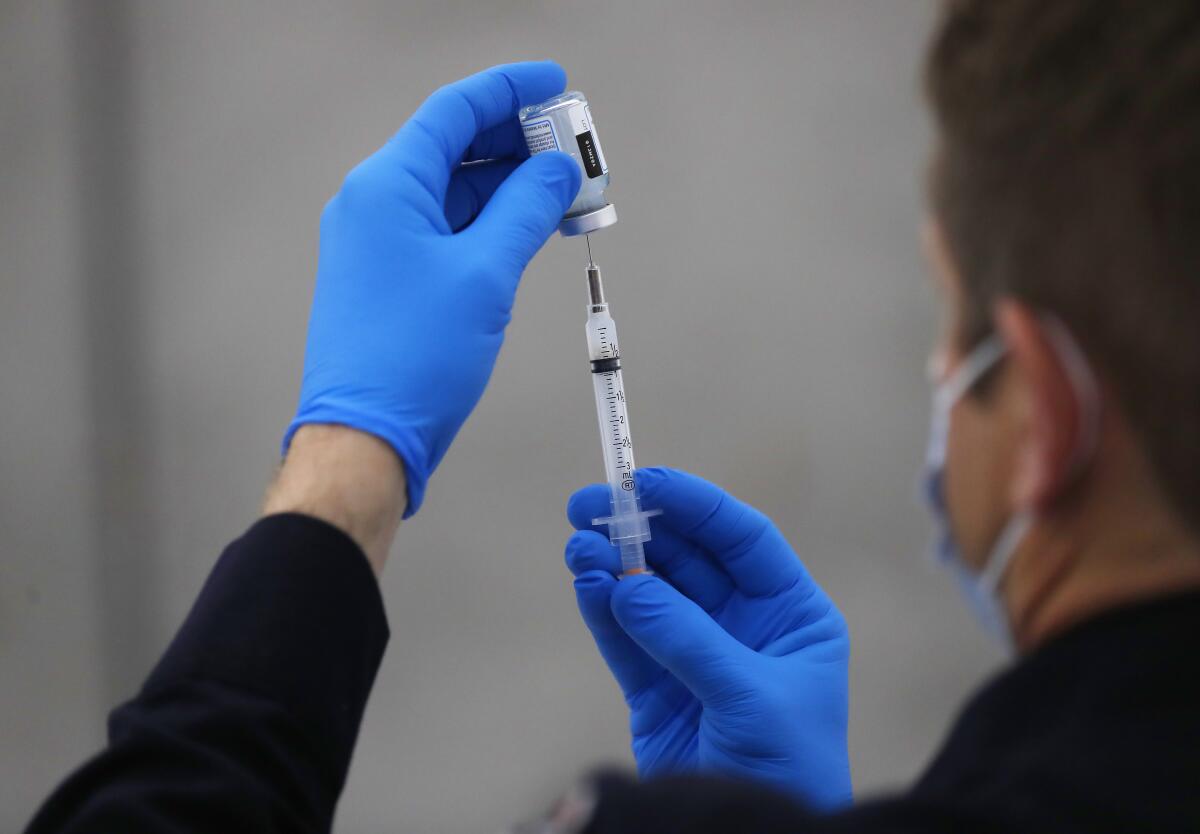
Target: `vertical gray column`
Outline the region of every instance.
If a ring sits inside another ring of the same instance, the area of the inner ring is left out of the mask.
[[[80,218],[80,254],[85,303],[85,343],[91,430],[89,475],[94,493],[100,610],[105,696],[111,704],[129,695],[153,662],[155,613],[155,510],[149,485],[151,444],[148,415],[145,285],[138,240],[137,102],[135,92],[135,50],[129,1],[115,0],[99,3],[78,0],[70,5],[68,43],[73,59]]]

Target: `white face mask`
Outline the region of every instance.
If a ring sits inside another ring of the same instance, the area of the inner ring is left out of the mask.
[[[998,336],[993,335],[974,348],[948,378],[934,386],[930,432],[924,471],[925,500],[937,526],[936,560],[955,576],[973,613],[984,629],[1010,652],[1014,646],[1011,626],[999,589],[1018,546],[1033,524],[1034,516],[1031,510],[1021,510],[1008,519],[992,546],[981,570],[977,574],[967,566],[952,532],[944,491],[946,456],[951,414],[954,405],[1005,355],[1007,348]],[[1055,319],[1043,318],[1046,333],[1057,349],[1078,397],[1084,415],[1073,465],[1077,469],[1090,458],[1095,446],[1099,413],[1095,381],[1082,354],[1065,329]]]

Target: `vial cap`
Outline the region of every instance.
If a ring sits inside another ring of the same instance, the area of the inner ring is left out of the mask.
[[[587,234],[612,225],[617,222],[617,215],[615,207],[610,203],[595,210],[565,218],[559,224],[559,232],[564,236],[575,236],[583,234]]]

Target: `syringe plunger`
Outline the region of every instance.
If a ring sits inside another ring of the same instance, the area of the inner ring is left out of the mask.
[[[660,510],[641,511],[639,498],[634,494],[631,501],[622,501],[614,494],[623,489],[610,485],[610,498],[613,509],[613,515],[592,519],[592,525],[607,525],[610,543],[619,549],[623,574],[648,573],[642,544],[651,539],[649,518],[661,514]]]

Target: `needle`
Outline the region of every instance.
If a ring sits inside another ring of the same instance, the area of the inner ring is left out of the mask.
[[[585,240],[586,240],[589,259],[588,267],[595,267],[590,246],[590,235],[585,233]]]

